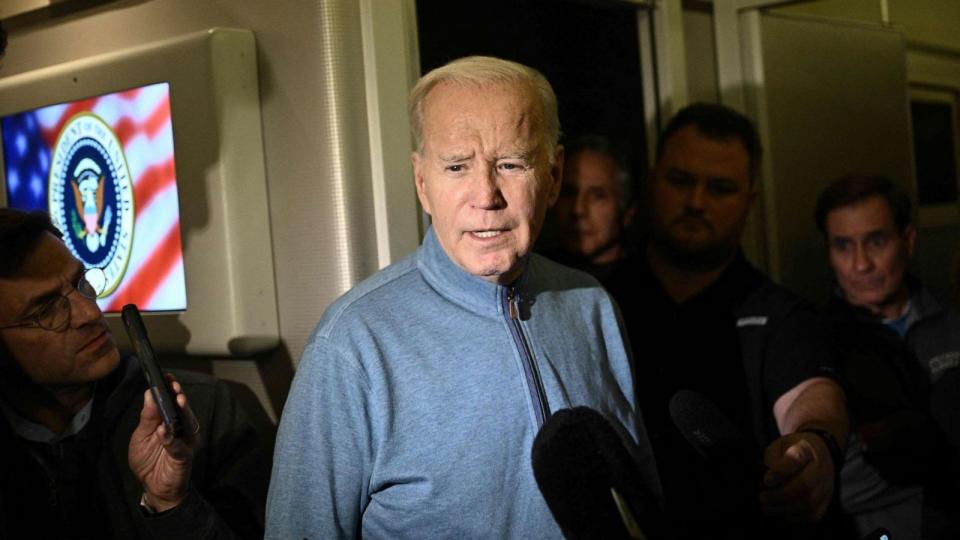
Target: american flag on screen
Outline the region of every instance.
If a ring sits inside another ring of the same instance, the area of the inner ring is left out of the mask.
[[[185,310],[186,298],[168,83],[157,84],[27,111],[2,118],[2,131],[8,206],[49,211],[53,220],[63,231],[65,241],[75,256],[89,266],[103,267],[108,277],[108,289],[98,302],[106,311],[119,311],[126,303],[135,303],[144,311]]]

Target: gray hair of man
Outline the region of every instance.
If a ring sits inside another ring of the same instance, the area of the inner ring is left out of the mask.
[[[560,126],[556,96],[549,82],[539,71],[519,63],[489,56],[470,56],[455,60],[424,75],[411,90],[408,101],[408,111],[410,116],[411,132],[417,153],[423,153],[423,110],[426,97],[431,90],[440,83],[448,83],[480,86],[512,84],[527,88],[540,104],[543,135],[543,144],[552,166],[555,156],[554,151],[560,139]]]

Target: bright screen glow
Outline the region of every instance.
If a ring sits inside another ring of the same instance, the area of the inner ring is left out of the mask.
[[[103,267],[108,282],[98,301],[104,311],[119,312],[124,304],[135,303],[143,311],[177,311],[187,309],[168,82],[35,109],[0,118],[5,166],[5,183],[8,207],[49,211],[54,224],[64,233],[64,241],[74,255],[88,267]]]

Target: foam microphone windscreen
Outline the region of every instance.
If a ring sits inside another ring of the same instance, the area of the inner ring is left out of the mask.
[[[624,524],[624,515],[638,523],[641,530],[645,531],[659,509],[651,493],[644,484],[636,461],[627,450],[622,439],[604,417],[596,411],[587,407],[558,410],[546,421],[535,439],[532,450],[533,472],[539,487],[554,517],[567,538],[575,539],[596,538],[644,538],[643,533],[629,532]],[[615,490],[626,506],[626,513],[619,511],[611,489]]]
[[[749,442],[734,422],[707,397],[701,393],[690,390],[679,390],[670,400],[669,411],[675,426],[695,450],[709,462],[716,463],[738,458],[748,451]]]
[[[680,390],[670,400],[669,411],[674,424],[687,441],[705,460],[707,469],[703,471],[703,493],[712,493],[711,498],[721,513],[737,512],[745,508],[758,509],[757,495],[762,488],[762,482],[766,469],[759,451],[737,425],[705,395],[691,390]]]

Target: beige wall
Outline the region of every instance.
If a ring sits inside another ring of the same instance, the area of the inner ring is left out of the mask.
[[[889,22],[902,28],[909,43],[948,49],[960,52],[960,2],[952,0],[887,0]],[[878,0],[820,0],[776,8],[775,11],[787,13],[799,13],[836,18],[845,18],[864,21],[877,22],[882,20],[882,2]]]
[[[887,0],[889,23],[904,33],[908,51],[906,60],[909,84],[933,85],[960,93],[960,2],[949,0]],[[921,209],[919,217],[920,232],[913,270],[931,287],[946,294],[960,287],[953,262],[960,257],[960,208],[938,208],[939,217],[935,220],[928,219],[929,209]],[[881,21],[883,16],[880,0],[821,0],[778,8],[779,12],[800,13],[833,18],[842,18],[874,22]]]

